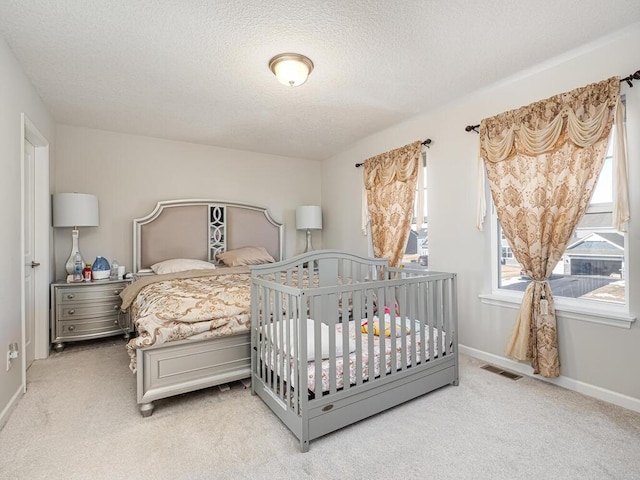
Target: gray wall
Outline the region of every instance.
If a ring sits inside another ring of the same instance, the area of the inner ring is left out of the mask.
[[[150,213],[158,200],[200,198],[245,202],[267,207],[274,219],[286,225],[285,255],[291,256],[304,250],[305,240],[304,233],[295,231],[295,208],[299,205],[320,204],[321,194],[319,180],[321,173],[321,162],[255,153],[126,134],[62,125],[57,126],[57,144],[59,163],[55,178],[55,192],[76,192],[96,194],[99,200],[100,227],[80,228],[80,250],[86,261],[93,261],[98,254],[112,261],[114,257],[130,271],[132,267],[132,220]],[[57,228],[54,233],[56,274],[59,279],[64,275],[64,266],[71,249],[71,228]],[[316,232],[318,238],[314,238],[314,246],[321,247],[320,232]]]
[[[3,38],[0,37],[0,168],[0,190],[2,194],[0,205],[0,223],[2,230],[0,237],[0,263],[2,270],[0,277],[0,356],[2,363],[0,370],[0,426],[11,403],[21,390],[22,378],[20,364],[21,360],[13,362],[13,367],[7,372],[5,367],[6,351],[10,342],[22,343],[21,322],[21,245],[21,150],[22,146],[21,113],[24,113],[50,142],[50,159],[54,157],[54,144],[55,124]]]
[[[360,232],[362,170],[354,168],[354,163],[419,139],[431,138],[433,142],[428,152],[429,260],[431,269],[457,272],[459,289],[460,343],[500,361],[516,316],[516,309],[484,305],[478,295],[491,293],[490,235],[488,221],[483,232],[476,230],[478,134],[463,131],[466,125],[479,123],[481,119],[593,82],[617,75],[624,76],[640,68],[636,47],[640,44],[640,26],[628,29],[543,64],[433,111],[365,139],[347,150],[323,162],[322,177],[322,195],[325,218],[323,236],[324,246],[366,253],[366,240]],[[637,321],[630,330],[581,321],[560,316],[558,322],[561,369],[566,384],[580,388],[582,384],[611,391],[622,399],[629,395],[636,408],[640,407],[640,377],[636,374],[640,361],[640,326]],[[630,223],[628,264],[630,277],[627,287],[630,292],[637,292],[640,284],[640,135],[640,83],[633,88],[623,87],[627,100],[629,170],[632,219]],[[631,313],[637,315],[640,308],[640,298],[630,295]]]

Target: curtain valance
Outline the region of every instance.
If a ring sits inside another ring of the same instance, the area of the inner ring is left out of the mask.
[[[478,174],[478,201],[477,228],[482,229],[486,210],[483,160],[489,164],[502,162],[519,155],[532,158],[542,155],[555,153],[568,143],[580,148],[587,148],[609,137],[613,124],[617,133],[613,153],[614,182],[613,192],[614,227],[621,231],[626,231],[626,224],[629,218],[626,148],[624,125],[624,108],[620,98],[620,78],[612,78],[567,92],[482,120],[480,127],[480,150]]]
[[[421,149],[421,142],[417,141],[386,153],[375,156],[368,159],[364,162],[364,183],[366,188],[369,189],[376,185],[381,187],[388,185],[393,181],[404,182],[415,180],[416,169],[419,167],[419,153]]]
[[[613,77],[607,80],[580,88],[568,93],[560,94],[545,100],[483,120],[480,127],[481,149],[481,158],[494,163],[508,159],[517,154],[535,156],[556,151],[569,140],[579,147],[587,147],[608,136],[619,98],[619,78]]]

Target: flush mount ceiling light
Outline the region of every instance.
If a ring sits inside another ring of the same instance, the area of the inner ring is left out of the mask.
[[[269,62],[269,67],[276,77],[282,84],[293,87],[301,85],[307,80],[309,74],[313,71],[314,65],[312,61],[307,57],[303,55],[295,53],[284,53],[274,56]]]

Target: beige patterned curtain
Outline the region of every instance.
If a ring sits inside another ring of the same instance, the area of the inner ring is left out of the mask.
[[[585,213],[600,172],[607,149],[609,136],[619,101],[619,79],[613,78],[565,93],[482,121],[480,126],[481,156],[484,161],[493,199],[503,231],[516,258],[532,281],[524,293],[523,301],[505,355],[518,360],[530,360],[535,373],[548,377],[558,377],[560,367],[558,353],[556,321],[553,298],[547,280],[564,252],[576,225]]]
[[[366,191],[368,213],[372,238],[374,256],[378,258],[389,258],[389,266],[398,266],[403,256],[412,221],[416,184],[421,165],[421,142],[417,141],[392,151],[364,160],[364,184]]]

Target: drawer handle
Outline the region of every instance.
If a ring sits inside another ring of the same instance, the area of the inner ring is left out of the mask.
[[[120,309],[120,305],[114,305],[114,310],[118,310]]]
[[[122,290],[114,290],[114,295],[119,295],[121,291]]]
[[[69,331],[73,331],[75,330],[75,326],[74,325],[70,325],[68,328]]]
[[[75,310],[73,309],[68,310],[68,315],[73,315],[75,312]]]
[[[73,294],[67,294],[67,299],[72,299],[76,296]]]

